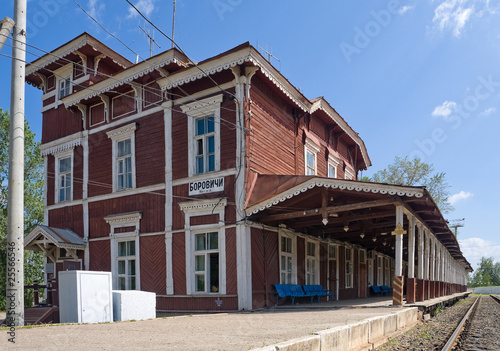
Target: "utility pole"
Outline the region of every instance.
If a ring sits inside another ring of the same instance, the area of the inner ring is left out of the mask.
[[[8,217],[7,250],[6,325],[11,326],[24,326],[24,191],[24,118],[25,96],[25,66],[26,20],[27,0],[14,0],[14,21],[12,55],[12,71],[10,113],[10,135],[8,191]]]
[[[0,50],[1,50],[6,40],[10,34],[14,26],[14,22],[11,18],[7,17],[0,21]]]

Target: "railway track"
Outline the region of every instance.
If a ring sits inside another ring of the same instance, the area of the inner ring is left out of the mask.
[[[500,333],[497,331],[500,323],[500,299],[496,296],[491,295],[489,296],[482,296],[478,297],[457,327],[455,331],[450,338],[442,350],[444,351],[481,350],[500,350]]]

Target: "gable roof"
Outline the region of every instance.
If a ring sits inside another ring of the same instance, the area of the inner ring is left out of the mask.
[[[72,231],[68,229],[63,229],[42,225],[38,225],[26,236],[24,245],[25,249],[38,250],[37,245],[35,242],[41,240],[61,248],[68,249],[84,250],[86,245],[82,238]]]

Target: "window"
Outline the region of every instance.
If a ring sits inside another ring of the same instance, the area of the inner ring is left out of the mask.
[[[334,156],[333,155],[331,151],[329,151],[328,160],[328,177],[331,178],[337,178],[337,170],[340,164],[340,160],[338,159]]]
[[[136,263],[135,254],[136,256],[135,240],[131,240],[129,241],[119,241],[118,244],[117,267],[118,279],[118,290],[136,290]]]
[[[118,290],[140,290],[140,258],[139,241],[140,221],[142,217],[141,212],[128,212],[130,213],[116,214],[107,216],[103,219],[110,225],[111,249],[111,269],[113,280],[113,289]]]
[[[56,176],[55,185],[55,195],[56,203],[68,201],[72,200],[73,177],[72,176],[73,150],[55,155],[55,170]]]
[[[194,235],[194,280],[195,278],[194,287],[195,292],[219,292],[219,251],[218,232],[212,232],[208,233],[200,233]]]
[[[124,139],[126,140],[118,141],[117,144],[118,152],[116,161],[117,165],[117,190],[129,189],[133,188],[132,183],[132,158],[131,143],[131,139]]]
[[[220,109],[222,101],[222,95],[218,95],[181,106],[182,111],[188,116],[188,131],[189,149],[188,164],[189,176],[193,176],[221,170],[220,169]]]
[[[135,136],[136,124],[132,123],[107,133],[108,137],[112,139],[112,157],[113,179],[113,192],[136,188],[135,150]]]
[[[345,262],[346,271],[345,284],[345,288],[353,288],[353,256],[352,251],[354,251],[350,248],[346,248],[345,252],[346,264]]]
[[[59,80],[59,91],[58,89],[59,95],[59,99],[61,99],[66,96],[70,94],[71,83],[71,79],[69,78],[63,78]]]
[[[304,160],[305,158],[305,175],[316,175],[317,173],[317,155],[320,150],[319,146],[318,146],[308,138],[306,138],[305,149]]]
[[[359,263],[362,264],[366,264],[366,251],[364,250],[359,250]]]
[[[328,255],[329,259],[336,259],[336,245],[332,245],[330,244],[328,249],[329,251],[328,250]]]
[[[196,162],[196,174],[200,174],[215,171],[215,127],[214,116],[208,116],[196,119],[195,126]]]
[[[292,284],[293,251],[292,246],[292,239],[288,237],[281,236],[280,249],[281,253],[280,260],[280,284]]]
[[[317,243],[308,241],[306,244],[306,284],[308,285],[313,284],[317,284],[319,279],[319,275],[318,268],[319,270],[318,259],[318,247]]]
[[[377,285],[384,285],[383,282],[383,261],[381,256],[377,256]]]

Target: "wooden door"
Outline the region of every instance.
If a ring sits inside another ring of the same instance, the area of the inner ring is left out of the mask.
[[[359,267],[359,298],[363,298],[367,297],[367,265],[365,264],[360,264]]]
[[[333,299],[334,300],[338,300],[338,295],[337,297],[338,292],[337,288],[338,280],[336,272],[336,261],[334,260],[329,260],[329,276],[328,280],[329,286],[328,284],[328,289],[332,291],[336,294]]]

